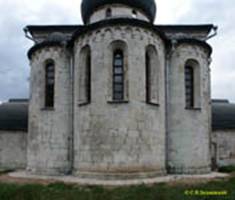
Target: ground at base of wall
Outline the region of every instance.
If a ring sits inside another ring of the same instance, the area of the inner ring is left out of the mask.
[[[224,166],[219,168],[218,171],[222,173],[230,173],[235,172],[235,165],[232,165],[228,166]]]
[[[5,182],[0,175],[0,199],[3,200],[53,200],[77,200],[79,197],[79,200],[133,200],[157,200],[155,199],[164,200],[200,200],[204,199],[209,200],[219,199],[228,200],[235,200],[235,175],[232,175],[225,178],[214,179],[210,179],[210,181],[204,182],[198,182],[195,185],[195,178],[191,180],[190,185],[188,180],[187,182],[177,181],[166,183],[146,185],[114,187],[88,186],[80,186],[76,184],[67,184],[55,182],[49,182],[49,180],[40,180],[47,184],[42,185],[34,179],[35,184],[29,183],[31,182],[18,184],[12,183],[5,183]],[[5,178],[23,180],[22,178],[13,178],[8,175],[4,175]]]
[[[77,184],[83,186],[83,185],[88,186],[86,185],[99,186],[128,186],[146,184],[146,185],[160,183],[166,183],[190,181],[193,183],[196,183],[201,181],[203,182],[207,182],[214,179],[226,178],[230,176],[227,174],[214,172],[209,174],[199,175],[169,175],[161,177],[151,178],[147,179],[125,180],[106,180],[86,179],[82,179],[77,177],[71,176],[47,176],[31,175],[27,173],[25,172],[27,171],[19,171],[17,172],[13,172],[8,174],[9,179],[23,180],[30,180],[30,184],[34,182],[32,181],[46,183],[60,182],[72,184]]]
[[[0,168],[0,176],[4,174],[7,174],[13,172],[15,170],[10,169],[6,169]]]

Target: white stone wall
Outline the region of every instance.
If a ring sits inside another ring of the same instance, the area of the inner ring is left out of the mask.
[[[98,9],[92,14],[90,18],[89,23],[93,23],[106,19],[106,10],[109,8],[111,8],[112,12],[112,17],[110,18],[117,18],[121,17],[134,18],[133,15],[133,11],[134,9],[137,13],[136,18],[137,19],[143,20],[148,22],[150,21],[146,15],[141,11],[137,9],[122,5],[118,4],[112,4],[114,5],[110,5],[104,6]]]
[[[210,96],[210,88],[209,59],[207,50],[197,45],[190,44],[179,44],[174,50],[168,68],[168,106],[168,133],[167,131],[168,139],[168,168],[171,173],[205,173],[210,171],[210,131],[211,127],[210,118],[211,113]],[[185,64],[188,59],[196,60],[199,64],[200,68],[200,79],[196,85],[195,86],[195,90],[200,91],[200,96],[197,96],[199,104],[196,109],[192,109],[190,110],[185,108],[185,81],[184,72]]]
[[[216,130],[218,131],[213,131],[213,141],[216,145],[215,150],[216,159],[216,163],[218,167],[231,165],[235,165],[235,130]]]
[[[156,34],[148,30],[136,27],[128,26],[110,26],[89,33],[79,38],[75,43],[74,51],[75,57],[75,88],[74,92],[75,96],[74,101],[75,118],[74,143],[74,173],[80,176],[106,178],[120,177],[122,178],[154,176],[165,173],[165,91],[164,82],[165,48],[162,39]],[[126,85],[127,94],[125,99],[128,102],[116,104],[110,101],[112,100],[110,89],[112,85],[112,52],[110,52],[110,44],[115,41],[121,41],[125,43],[127,47],[127,54]],[[145,73],[145,48],[149,45],[154,45],[159,55],[159,85],[155,85],[159,91],[159,106],[146,104]],[[88,44],[91,48],[92,68],[92,97],[91,104],[83,106],[78,106],[79,100],[78,84],[79,82],[79,71],[80,49]]]
[[[40,174],[47,174],[54,175],[67,173],[70,168],[70,157],[69,150],[71,146],[69,142],[72,129],[71,95],[71,83],[69,59],[67,55],[67,51],[61,47],[47,47],[37,50],[33,55],[31,62],[30,96],[29,115],[28,153],[28,164],[27,168],[29,172]],[[45,109],[44,105],[45,97],[45,62],[49,59],[53,59],[55,63],[55,104],[54,109]]]
[[[18,132],[12,131],[0,131],[0,169],[24,169],[26,166],[26,159],[27,141],[27,132],[23,132],[17,131]]]
[[[165,43],[158,34],[148,29],[125,25],[111,25],[107,27],[101,27],[78,37],[74,44],[73,55],[68,52],[65,47],[45,47],[34,52],[31,61],[31,84],[29,113],[28,156],[27,170],[32,173],[55,175],[69,173],[73,167],[73,173],[81,177],[96,177],[101,179],[154,177],[166,173],[166,163],[170,173],[206,173],[210,171],[210,144],[211,122],[209,52],[204,47],[196,44],[176,44],[171,55],[166,55]],[[112,58],[115,45],[124,48],[125,76],[125,82],[124,102],[118,103],[112,101]],[[196,60],[199,66],[195,90],[197,94],[195,109],[185,109],[185,80],[184,73],[185,63],[189,60]],[[45,62],[52,58],[55,62],[55,108],[49,110],[44,108],[45,78]],[[81,94],[85,94],[80,83],[85,70],[81,52],[84,47],[89,47],[91,51],[91,102],[81,102]],[[157,57],[156,62],[150,62],[157,67],[153,71],[157,78],[151,77],[154,86],[150,88],[153,95],[150,105],[146,103],[146,83],[145,54],[148,47],[153,47]],[[91,18],[91,23],[95,20],[102,20],[105,15],[105,8],[96,11]],[[132,14],[131,8],[114,7],[113,14],[128,14]],[[70,71],[70,63],[72,56],[74,61],[74,70]],[[167,80],[165,80],[165,72],[167,72]],[[166,98],[165,89],[167,89],[167,100]]]

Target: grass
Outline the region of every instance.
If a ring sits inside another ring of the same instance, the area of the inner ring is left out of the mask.
[[[68,185],[61,183],[56,183],[48,185],[26,184],[25,185],[0,183],[0,200],[221,200],[235,200],[235,176],[229,178],[218,181],[214,181],[198,185],[174,184],[158,184],[150,186],[142,185],[138,186],[124,187],[111,188],[84,186],[85,187],[80,187],[76,185]],[[212,191],[216,192],[221,191],[227,191],[229,195],[225,196],[209,196],[185,195],[185,191],[190,191],[192,190],[195,192],[200,190],[205,191]]]
[[[229,165],[231,166],[227,166],[221,167],[219,168],[219,172],[228,173],[235,172],[235,166],[233,165]]]
[[[0,199],[3,200],[133,200],[190,200],[201,200],[212,199],[210,200],[218,199],[235,200],[235,178],[230,178],[232,179],[226,181],[212,182],[198,186],[189,186],[185,185],[171,186],[164,184],[160,184],[152,186],[145,186],[145,185],[129,187],[124,187],[109,189],[101,187],[79,187],[75,185],[66,185],[61,183],[51,184],[47,186],[32,184],[24,185],[8,184],[0,183]],[[225,190],[228,192],[228,196],[221,197],[195,196],[186,196],[184,192],[188,190],[218,191]]]

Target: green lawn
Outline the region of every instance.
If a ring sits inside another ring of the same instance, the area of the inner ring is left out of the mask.
[[[231,178],[218,181],[215,181],[198,185],[172,184],[174,185],[164,184],[158,184],[150,186],[140,185],[142,186],[122,187],[114,188],[92,187],[80,187],[76,185],[66,185],[61,183],[51,184],[47,186],[34,184],[24,184],[26,185],[0,183],[0,200],[235,200],[235,176],[231,177]],[[197,191],[199,194],[201,191],[206,192],[210,191],[217,192],[226,191],[229,195],[221,196],[200,196],[196,195]],[[192,191],[195,195],[189,195]],[[188,195],[184,194],[188,192]]]
[[[229,173],[234,172],[235,172],[235,166],[231,165],[229,166],[221,167],[219,168],[219,172]]]

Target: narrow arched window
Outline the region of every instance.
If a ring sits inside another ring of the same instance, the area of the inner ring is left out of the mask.
[[[186,108],[193,108],[194,106],[194,68],[192,66],[188,65],[186,65],[185,68],[185,98]]]
[[[159,103],[159,82],[160,64],[158,54],[157,50],[156,50],[155,46],[151,45],[149,45],[148,47],[147,45],[145,56],[145,67],[146,93],[146,103],[154,104],[158,105]]]
[[[111,8],[107,8],[106,13],[106,18],[110,18],[112,16],[112,12]]]
[[[91,51],[89,46],[87,45],[81,49],[80,55],[79,72],[79,94],[79,104],[80,106],[89,104],[91,101]]]
[[[146,72],[146,102],[149,103],[150,103],[151,99],[151,72],[150,61],[150,57],[147,51],[145,56]]]
[[[54,107],[54,93],[55,77],[55,69],[54,62],[51,61],[47,63],[45,69],[45,107],[50,108]]]
[[[124,62],[123,51],[121,50],[115,50],[113,56],[113,100],[120,101],[124,100]]]
[[[86,62],[86,72],[85,79],[86,77],[85,83],[86,81],[85,85],[86,89],[86,94],[87,102],[90,103],[91,101],[91,57],[90,52],[87,53]]]

